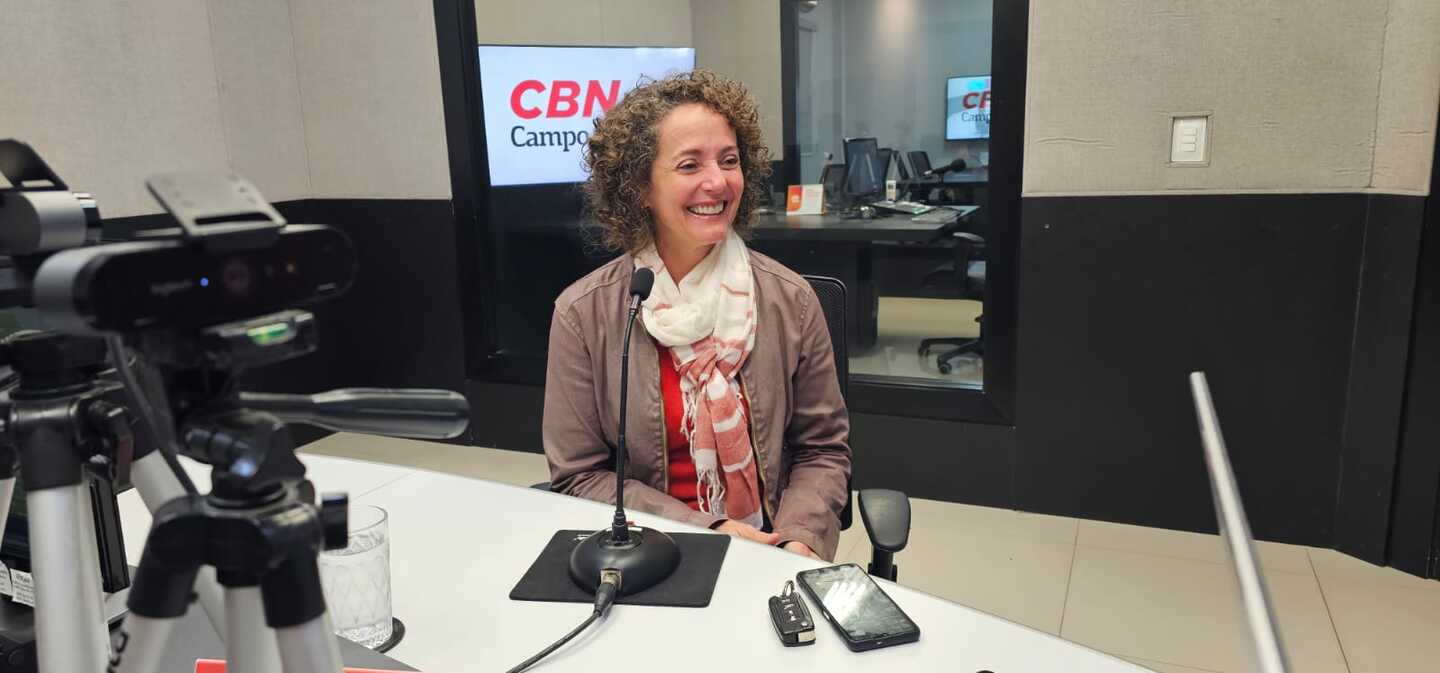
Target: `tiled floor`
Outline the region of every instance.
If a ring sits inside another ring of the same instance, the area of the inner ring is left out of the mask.
[[[1205,535],[914,499],[911,542],[897,558],[901,583],[1103,650],[1163,673],[1248,673],[1233,581],[1217,536]],[[1362,562],[1334,551],[1261,542],[1260,555],[1294,672],[1394,673],[1440,670],[1440,584]],[[522,485],[545,481],[548,475],[542,455],[472,447],[336,435],[306,447],[307,451],[411,466]],[[842,534],[838,561],[865,563],[869,550],[861,524]]]
[[[947,375],[938,371],[935,355],[951,347],[942,347],[927,357],[921,357],[917,352],[922,339],[938,337],[955,337],[970,338],[978,336],[979,327],[975,320],[982,310],[981,302],[968,300],[880,297],[877,344],[871,349],[850,352],[850,373],[930,379],[950,384],[981,385],[983,373],[982,358],[971,353],[952,361],[954,369]]]

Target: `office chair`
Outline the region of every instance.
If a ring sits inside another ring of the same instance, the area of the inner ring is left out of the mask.
[[[985,249],[986,243],[984,238],[976,234],[960,230],[962,219],[941,228],[930,242],[935,243],[948,239],[954,240],[955,260],[941,265],[923,276],[922,284],[931,286],[944,279],[952,279],[956,284],[962,298],[983,300],[986,274],[986,260],[980,259]],[[968,352],[983,355],[984,328],[983,314],[975,319],[981,329],[978,337],[947,337],[923,339],[918,350],[921,358],[928,356],[933,347],[943,345],[955,346],[954,349],[939,354],[936,359],[938,371],[945,375],[953,370],[952,362]]]
[[[911,166],[914,170],[916,175],[916,179],[923,179],[926,173],[932,169],[927,152],[923,150],[913,150],[908,152]]]
[[[861,517],[873,548],[872,560],[867,570],[870,574],[895,581],[898,569],[892,557],[906,547],[910,530],[911,511],[908,497],[902,492],[886,489],[866,489],[859,492],[859,502]],[[830,335],[842,397],[848,398],[847,289],[841,281],[829,277],[805,275],[820,303]],[[848,530],[853,522],[854,491],[847,485],[847,503],[840,516],[841,530]]]
[[[892,557],[907,546],[911,519],[911,510],[908,498],[903,492],[885,489],[864,489],[859,494],[861,516],[873,548],[872,559],[867,569],[870,574],[895,581],[899,570]],[[848,396],[847,300],[846,289],[842,282],[834,278],[804,275],[816,293],[830,334],[842,398]],[[839,517],[841,530],[848,530],[853,523],[854,493],[847,479],[847,501]],[[551,482],[540,482],[530,487],[539,490],[551,491]]]
[[[878,148],[877,155],[879,159],[880,171],[880,177],[882,184],[889,179],[889,170],[892,159],[898,158],[898,154],[893,149],[887,148]]]
[[[845,188],[846,184],[846,168],[844,164],[837,164],[831,163],[822,168],[821,181],[823,188],[823,200],[828,209],[843,209],[846,204]]]
[[[894,157],[895,164],[897,168],[899,179],[903,181],[910,181],[912,177],[901,154],[899,152],[895,152]]]
[[[911,197],[926,201],[931,201],[931,193],[934,188],[940,186],[942,182],[940,176],[926,175],[932,168],[927,152],[923,150],[912,150],[907,153],[914,176],[914,181],[909,190]]]

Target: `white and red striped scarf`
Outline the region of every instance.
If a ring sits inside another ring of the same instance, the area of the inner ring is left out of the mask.
[[[737,375],[755,343],[756,321],[753,278],[746,246],[733,230],[677,286],[653,245],[636,255],[635,266],[650,268],[657,276],[651,294],[643,305],[643,323],[647,331],[662,345],[667,347],[680,373],[684,416],[681,427],[686,432],[697,473],[700,510],[761,528],[763,519],[755,461]]]

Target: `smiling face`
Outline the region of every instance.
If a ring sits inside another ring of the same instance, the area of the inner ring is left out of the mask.
[[[704,105],[692,103],[678,106],[664,117],[657,127],[658,149],[650,173],[650,187],[646,202],[654,219],[657,247],[663,257],[674,255],[687,257],[698,254],[702,257],[709,248],[726,237],[735,218],[744,188],[744,180],[736,134],[724,117]]]

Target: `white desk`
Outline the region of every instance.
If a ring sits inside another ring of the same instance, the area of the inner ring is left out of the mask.
[[[379,505],[390,514],[393,609],[408,628],[403,640],[389,655],[428,673],[505,670],[559,638],[589,615],[590,605],[509,601],[508,593],[556,530],[605,526],[614,510],[609,506],[520,487],[388,465],[319,456],[302,456],[319,491],[349,490],[353,502]],[[901,671],[1123,673],[1147,670],[1074,643],[917,591],[882,581],[886,591],[921,628],[920,642],[863,653],[851,653],[812,603],[810,607],[819,621],[815,646],[783,648],[770,625],[765,601],[799,570],[825,565],[772,547],[734,539],[727,554],[710,607],[702,609],[616,605],[605,620],[534,668],[539,672],[617,670],[656,670],[714,671],[728,673],[780,670],[848,671],[852,670]],[[120,496],[126,546],[132,563],[137,563],[150,518],[133,491]],[[636,522],[669,531],[707,531],[634,511]],[[202,467],[186,461],[202,490],[210,481]]]

